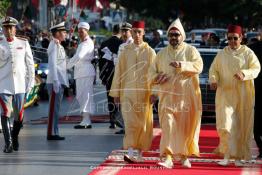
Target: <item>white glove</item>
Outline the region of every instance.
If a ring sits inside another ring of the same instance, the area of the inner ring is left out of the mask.
[[[55,80],[53,84],[53,91],[56,93],[58,93],[61,86],[62,85],[58,82],[60,81]]]
[[[26,89],[26,93],[28,93],[29,94],[32,89],[29,85]]]

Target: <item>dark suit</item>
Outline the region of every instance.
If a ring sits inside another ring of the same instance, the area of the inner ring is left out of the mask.
[[[120,44],[122,44],[123,41],[116,36],[113,36],[111,37],[102,43],[99,49],[99,64],[100,78],[102,81],[103,85],[105,85],[106,86],[108,102],[108,108],[110,116],[110,122],[112,126],[114,123],[114,115],[117,109],[114,103],[114,102],[113,98],[109,96],[109,93],[111,86],[114,74],[114,67],[115,69],[113,57],[112,56],[112,60],[108,60],[104,58],[101,58],[104,56],[104,52],[102,51],[101,50],[106,47],[113,53],[117,55]]]
[[[262,155],[262,128],[261,130],[262,122],[262,101],[260,97],[261,97],[262,93],[262,73],[260,72],[258,76],[254,81],[255,85],[255,107],[254,126],[254,137],[256,142],[259,149],[260,155]],[[259,41],[249,46],[254,52],[258,58],[261,65],[262,61],[262,41]]]

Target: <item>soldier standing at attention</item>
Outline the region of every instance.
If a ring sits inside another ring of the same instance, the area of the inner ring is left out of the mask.
[[[61,42],[65,40],[66,36],[66,30],[64,24],[64,22],[61,23],[54,26],[50,28],[53,38],[54,38],[50,43],[47,51],[48,53],[48,61],[49,73],[47,77],[47,85],[50,98],[49,103],[48,127],[47,130],[47,140],[63,140],[66,138],[59,136],[58,123],[59,112],[61,103],[63,98],[64,88],[69,86],[69,84],[66,69],[66,56],[64,48],[61,44]]]

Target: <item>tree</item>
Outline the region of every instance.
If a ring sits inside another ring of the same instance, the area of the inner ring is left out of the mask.
[[[5,16],[6,16],[7,9],[9,8],[11,4],[10,0],[1,0],[0,3],[0,18],[4,17]]]
[[[229,0],[225,1],[217,0],[197,0],[199,1],[191,0],[151,0],[117,0],[120,4],[128,9],[129,13],[137,13],[141,16],[148,17],[152,17],[158,19],[162,21],[167,25],[178,16],[184,19],[182,20],[193,27],[220,26],[226,27],[227,24],[232,23],[236,23],[248,27],[258,26],[262,18],[262,0]]]

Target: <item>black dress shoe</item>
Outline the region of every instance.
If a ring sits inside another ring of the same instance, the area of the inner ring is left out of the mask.
[[[92,125],[75,125],[74,128],[77,129],[91,129],[92,127]]]
[[[111,129],[115,129],[116,127],[116,125],[114,124],[110,124],[109,128]]]
[[[257,157],[257,159],[262,160],[262,153],[260,153]]]
[[[13,148],[11,144],[10,146],[5,146],[4,150],[2,151],[5,153],[12,153],[13,152]]]
[[[48,137],[47,135],[47,140],[65,140],[65,137],[62,137],[58,135],[49,135]]]
[[[129,156],[125,154],[124,157],[124,161],[128,163],[136,163],[136,159],[133,157],[129,157]]]
[[[115,122],[116,126],[120,127],[118,128],[123,128],[123,125],[121,123],[121,121],[120,123],[117,119]]]
[[[122,129],[116,132],[114,133],[117,134],[125,134],[125,130]]]

